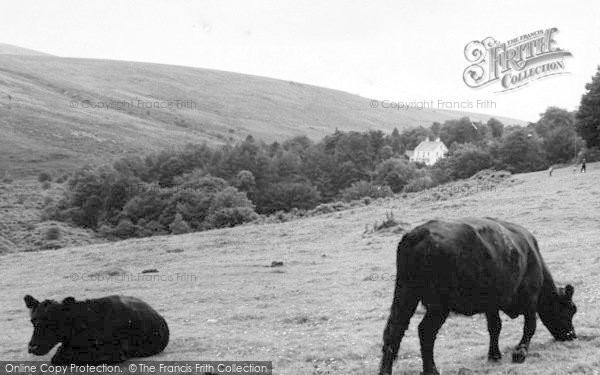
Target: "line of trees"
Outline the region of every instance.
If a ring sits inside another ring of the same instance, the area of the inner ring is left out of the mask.
[[[81,168],[69,178],[64,198],[48,208],[46,213],[49,218],[72,222],[80,226],[94,229],[104,236],[123,238],[195,231],[232,226],[255,220],[260,215],[270,215],[280,211],[309,210],[322,203],[340,200],[350,201],[364,197],[379,198],[405,191],[417,191],[450,181],[469,177],[483,169],[502,169],[515,173],[541,170],[554,164],[565,163],[586,155],[589,161],[600,159],[600,113],[600,69],[582,100],[580,110],[576,114],[556,107],[549,107],[536,122],[525,127],[505,125],[493,118],[485,123],[472,122],[467,117],[410,129],[400,132],[396,128],[390,135],[379,131],[355,132],[338,131],[317,142],[302,136],[268,144],[249,136],[239,144],[214,147],[206,145],[188,145],[183,150],[158,152],[144,157],[132,156],[122,158],[107,166]],[[404,156],[406,150],[412,150],[425,138],[439,136],[449,149],[449,155],[431,167],[411,162]]]

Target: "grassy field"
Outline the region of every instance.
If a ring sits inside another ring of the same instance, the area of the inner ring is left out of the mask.
[[[600,207],[600,164],[590,164],[587,174],[575,174],[568,168],[556,170],[552,178],[541,172],[513,176],[498,184],[486,185],[453,195],[435,190],[375,202],[368,206],[280,224],[253,225],[186,235],[158,237],[50,251],[13,253],[1,257],[2,292],[0,308],[0,359],[34,359],[26,350],[32,329],[22,298],[29,293],[38,298],[60,299],[72,295],[79,299],[115,294],[133,295],[146,300],[165,316],[170,326],[171,340],[165,352],[153,358],[157,360],[271,360],[276,374],[375,374],[380,356],[381,338],[392,297],[395,249],[401,235],[390,232],[365,232],[365,226],[384,219],[386,211],[393,211],[397,220],[411,227],[432,218],[449,219],[466,216],[492,216],[522,224],[536,235],[549,268],[559,283],[570,282],[576,287],[574,299],[579,308],[574,323],[579,339],[572,342],[556,343],[540,322],[527,361],[519,365],[510,363],[510,351],[520,338],[523,318],[511,320],[504,314],[500,347],[505,358],[498,364],[486,363],[488,336],[484,317],[451,316],[438,334],[436,356],[438,367],[445,374],[541,374],[592,373],[600,367],[600,314],[598,310],[600,295],[599,211]],[[421,365],[416,327],[423,313],[420,309],[413,319],[401,347],[395,370],[397,374],[419,374]],[[143,270],[154,268],[159,271],[153,280],[139,279]],[[283,267],[270,267],[272,261],[284,261]]]
[[[371,108],[369,99],[339,91],[293,82],[206,69],[132,62],[66,58],[51,56],[33,56],[30,51],[0,44],[0,179],[7,171],[13,177],[38,173],[46,169],[69,170],[86,162],[96,163],[125,154],[137,154],[203,142],[218,144],[238,141],[250,135],[269,142],[304,134],[316,140],[339,129],[363,131],[376,128],[390,133],[396,126],[399,130],[419,125],[429,126],[432,122],[470,116],[473,121],[487,121],[488,115],[438,109],[406,110]],[[498,117],[504,124],[526,125],[523,121]]]

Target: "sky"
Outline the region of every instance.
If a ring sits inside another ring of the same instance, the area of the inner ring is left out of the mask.
[[[390,103],[428,102],[434,108],[465,110],[534,121],[550,105],[571,110],[576,109],[589,81],[600,64],[600,0],[566,1],[429,1],[278,0],[208,1],[159,0],[93,1],[57,0],[52,1],[0,0],[0,42],[33,49],[64,57],[96,58],[161,63],[214,69],[288,80],[336,89]],[[472,41],[492,37],[502,42],[539,30],[556,27],[559,31],[554,36],[557,46],[571,52],[573,56],[564,60],[566,74],[553,76],[533,82],[520,89],[499,93],[501,87],[498,83],[475,89],[467,86],[463,80],[463,72],[471,63],[464,57],[465,46]]]

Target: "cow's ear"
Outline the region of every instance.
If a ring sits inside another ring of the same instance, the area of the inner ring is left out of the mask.
[[[570,300],[571,300],[574,293],[574,288],[572,285],[568,284],[565,287],[565,296]]]
[[[39,305],[39,301],[30,295],[26,295],[24,298],[25,303],[28,309],[33,309]]]
[[[63,305],[67,305],[74,304],[76,301],[74,297],[69,297],[65,298],[62,302]]]

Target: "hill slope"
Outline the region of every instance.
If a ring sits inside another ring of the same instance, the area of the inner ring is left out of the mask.
[[[34,50],[8,44],[0,43],[0,55],[8,55],[31,56],[52,56],[52,55],[42,52]]]
[[[502,183],[484,182],[479,188],[452,195],[437,190],[375,202],[369,206],[281,224],[255,225],[177,236],[151,238],[33,253],[8,254],[1,258],[0,271],[5,287],[0,298],[0,330],[4,336],[0,349],[0,356],[8,360],[28,360],[27,345],[32,329],[22,298],[27,293],[36,297],[61,299],[71,294],[79,299],[118,293],[133,295],[147,300],[165,316],[171,331],[170,343],[165,352],[151,359],[158,360],[273,360],[276,374],[341,375],[375,374],[380,355],[382,332],[387,318],[394,288],[395,252],[401,234],[364,233],[365,225],[384,218],[386,210],[394,210],[397,219],[413,226],[434,218],[450,219],[465,216],[494,216],[522,224],[537,236],[545,260],[557,283],[571,282],[575,287],[574,299],[579,308],[574,323],[579,339],[571,342],[555,342],[540,322],[525,363],[518,365],[510,363],[510,352],[520,339],[523,319],[511,320],[504,314],[500,346],[504,357],[500,364],[487,363],[488,335],[484,316],[464,317],[450,316],[438,335],[436,353],[438,368],[446,374],[468,373],[477,374],[536,374],[591,373],[600,366],[597,354],[600,343],[598,301],[600,297],[600,257],[597,251],[600,235],[597,229],[600,195],[596,182],[600,176],[600,164],[591,164],[587,174],[573,174],[570,168],[558,169],[550,179],[545,172],[517,175]],[[422,370],[416,327],[423,314],[421,309],[415,316],[403,342],[395,370],[417,375]],[[275,260],[285,262],[281,268],[268,267]],[[141,274],[143,269],[159,269],[156,274]]]
[[[190,142],[222,143],[242,139],[249,134],[267,141],[281,140],[296,135],[307,135],[317,140],[338,128],[342,130],[357,130],[378,129],[390,131],[395,127],[404,128],[468,115],[474,120],[486,121],[489,116],[442,110],[415,110],[370,109],[368,99],[334,90],[291,82],[232,73],[185,67],[142,63],[36,56],[0,55],[0,170],[11,169],[15,173],[50,167],[67,169],[82,163],[129,153],[137,153],[177,146]],[[507,124],[523,124],[519,120],[499,119]],[[170,105],[174,108],[155,108]]]

